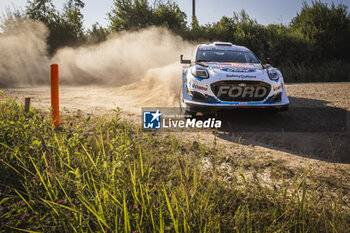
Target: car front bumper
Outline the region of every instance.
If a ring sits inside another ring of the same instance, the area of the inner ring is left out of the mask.
[[[185,88],[182,89],[181,107],[188,111],[207,112],[213,112],[223,110],[235,109],[246,108],[253,108],[251,109],[260,108],[282,110],[287,110],[289,105],[289,99],[284,89],[282,92],[281,101],[271,103],[266,100],[258,102],[227,102],[216,100],[215,103],[197,101],[192,99],[192,96],[186,92]]]

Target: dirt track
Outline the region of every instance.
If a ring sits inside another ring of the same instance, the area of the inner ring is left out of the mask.
[[[297,169],[301,167],[310,165],[323,176],[330,177],[338,177],[350,187],[350,134],[347,125],[349,126],[350,94],[350,83],[314,83],[310,84],[292,84],[286,85],[291,104],[288,112],[273,114],[250,112],[226,112],[220,116],[224,121],[224,127],[217,132],[216,142],[222,146],[228,156],[234,156],[242,151],[254,158],[263,162],[267,160],[283,160],[292,169]],[[111,113],[113,108],[120,105],[124,110],[124,117],[135,122],[140,122],[140,107],[147,107],[142,103],[143,97],[139,95],[130,98],[131,93],[124,90],[108,87],[68,87],[62,86],[60,90],[60,110],[72,115],[79,110],[93,114],[99,114]],[[50,105],[49,87],[41,87],[37,88],[21,88],[3,89],[7,95],[21,102],[26,97],[32,97],[32,106],[41,109],[48,110]],[[213,143],[215,137],[213,133],[207,131],[202,133],[182,133],[188,138],[209,145]],[[148,103],[148,106],[161,107],[169,106],[169,100],[157,100],[154,105]],[[128,93],[125,96],[119,93]]]

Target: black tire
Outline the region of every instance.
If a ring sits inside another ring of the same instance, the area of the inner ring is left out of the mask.
[[[185,104],[183,100],[182,89],[181,87],[180,89],[180,104],[179,102],[181,112],[182,114],[188,116],[185,118],[195,118],[197,113],[198,112],[194,111],[187,110]]]

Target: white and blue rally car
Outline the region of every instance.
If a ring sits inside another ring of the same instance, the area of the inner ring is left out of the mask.
[[[183,114],[194,116],[197,112],[207,113],[225,109],[244,108],[270,108],[279,111],[283,111],[288,110],[289,103],[284,84],[283,76],[279,70],[267,64],[262,64],[260,60],[246,47],[234,45],[226,42],[215,42],[211,44],[201,44],[197,46],[193,60],[184,60],[181,54],[181,63],[189,65],[183,66],[182,75],[182,84],[180,96],[180,107]]]

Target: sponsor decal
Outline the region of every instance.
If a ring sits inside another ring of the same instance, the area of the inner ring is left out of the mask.
[[[143,128],[146,129],[160,129],[161,127],[161,113],[158,109],[157,111],[144,111],[143,114]]]
[[[224,67],[220,68],[221,71],[230,72],[254,72],[255,70],[255,68],[249,68],[233,67]]]
[[[260,64],[254,64],[256,63],[252,64],[255,68],[261,69],[262,67],[262,65]]]
[[[228,95],[228,96],[233,98],[238,97],[244,97],[242,98],[248,97],[252,98],[253,97],[257,98],[262,97],[266,95],[268,90],[267,89],[266,87],[262,87],[246,86],[246,84],[241,84],[237,86],[220,86],[218,92],[217,96],[220,98],[223,95]]]
[[[257,68],[251,64],[243,63],[220,63],[219,62],[218,67],[232,67],[247,68]]]
[[[186,91],[187,93],[191,93],[191,92],[188,87],[187,84],[185,85]]]
[[[250,69],[254,71],[257,69],[261,69],[262,68],[260,64],[248,63],[223,63],[211,62],[207,62],[208,66],[214,68],[218,68],[222,70],[224,68],[245,68]]]
[[[274,91],[281,89],[281,85],[280,85],[276,87],[274,87]]]
[[[194,83],[192,84],[192,88],[196,89],[201,90],[207,91],[209,89],[206,87],[200,86]]]
[[[256,76],[246,75],[239,75],[233,74],[229,74],[227,75],[226,76],[226,77],[231,78],[256,78]]]
[[[199,47],[198,50],[211,51],[221,51],[225,50],[240,51],[248,51],[246,50],[248,49],[237,46],[222,46],[218,47],[214,46],[206,46],[204,47]]]

